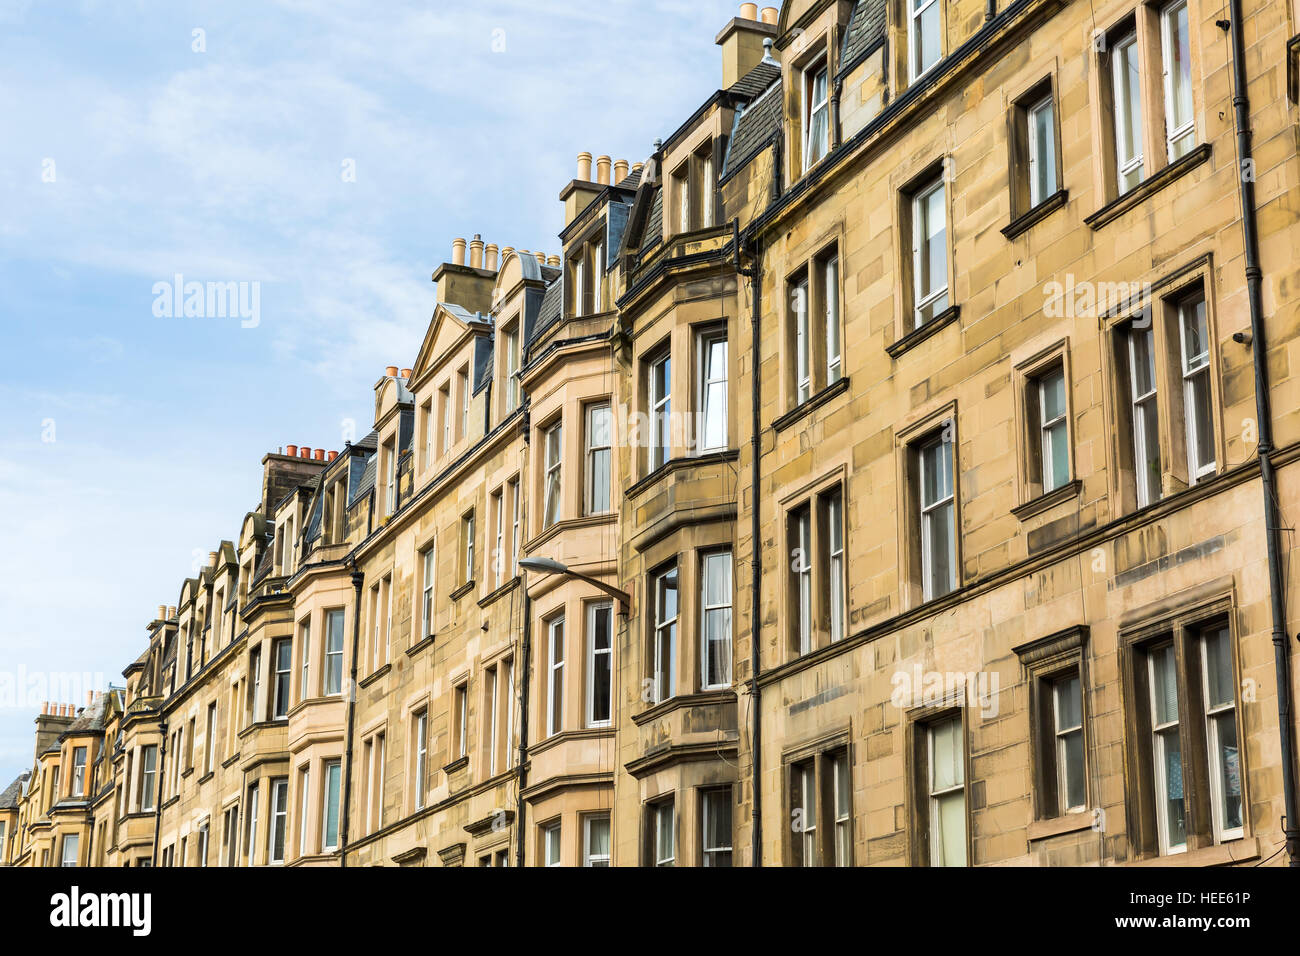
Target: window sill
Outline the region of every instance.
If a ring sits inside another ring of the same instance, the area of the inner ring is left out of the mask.
[[[427,647],[433,645],[436,635],[431,634],[412,645],[405,652],[408,657],[413,657]]]
[[[723,705],[736,702],[737,695],[734,689],[728,688],[723,690],[705,691],[673,696],[643,711],[632,716],[633,722],[639,726],[654,720],[680,708]]]
[[[197,781],[200,786],[201,786],[214,778],[214,771],[209,771]]]
[[[1030,843],[1090,829],[1095,818],[1091,812],[1084,810],[1070,812],[1048,819],[1035,821],[1029,824],[1027,832],[1027,839]]]
[[[1185,156],[1167,165],[1151,177],[1102,207],[1084,220],[1091,229],[1097,230],[1137,206],[1156,193],[1208,160],[1211,154],[1210,143],[1202,143]]]
[[[222,769],[227,769],[234,764],[239,761],[241,754],[237,751],[236,753],[227,758],[221,765]]]
[[[390,672],[392,668],[391,662],[383,665],[366,677],[358,682],[359,688],[366,688],[378,681],[382,677]]]
[[[475,586],[475,580],[470,580],[452,591],[449,596],[451,600],[455,601],[471,593]]]
[[[1245,837],[1218,844],[1168,855],[1155,855],[1138,860],[1131,861],[1124,865],[1140,867],[1192,867],[1225,866],[1258,859],[1262,856],[1258,837]]]
[[[194,773],[194,767],[190,767],[181,772],[181,778],[187,778]]]
[[[684,456],[671,459],[658,467],[632,486],[625,494],[625,499],[633,499],[671,472],[685,467],[737,461],[739,457],[739,449],[727,449],[729,450],[691,456]]]
[[[960,305],[953,305],[929,322],[919,328],[915,329],[894,343],[886,347],[886,351],[892,359],[896,360],[902,355],[958,319],[960,312]]]
[[[1068,191],[1062,188],[1011,222],[1000,231],[1009,240],[1023,233],[1055,211],[1065,206],[1068,200]]]
[[[842,377],[832,385],[824,388],[775,420],[772,424],[773,430],[782,431],[836,396],[848,390],[849,384],[849,377]]]
[[[497,600],[517,587],[520,581],[520,577],[516,575],[479,600],[477,603],[480,608],[486,608]],[[432,641],[432,635],[427,639]]]
[[[1017,507],[1012,509],[1012,514],[1023,522],[1055,506],[1078,496],[1081,491],[1082,483],[1080,479],[1076,479],[1048,493],[1037,497]]]
[[[464,769],[468,766],[469,760],[468,755],[463,755],[442,768],[444,773],[449,775],[458,771]]]

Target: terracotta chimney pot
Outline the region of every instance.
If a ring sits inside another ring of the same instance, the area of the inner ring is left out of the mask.
[[[333,450],[328,453],[327,460],[332,463],[338,456],[338,452]]]
[[[315,461],[325,461],[325,450],[319,448],[315,450]]]
[[[399,370],[397,366],[387,366],[385,370],[385,377],[392,378],[397,376]]]
[[[758,20],[758,7],[756,3],[750,2],[740,4],[740,11],[739,15],[741,19],[750,20]]]
[[[777,8],[771,6],[762,8],[761,15],[761,19],[763,23],[775,26],[779,16],[779,12]]]
[[[285,453],[289,457],[296,457],[298,453],[298,445],[291,444],[286,446]]]

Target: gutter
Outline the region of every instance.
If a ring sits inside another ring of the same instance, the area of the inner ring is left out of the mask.
[[[527,764],[530,673],[531,637],[531,600],[526,585],[522,590],[523,623],[520,652],[520,665],[517,669],[517,678],[520,682],[520,709],[518,764],[518,786],[516,816],[516,866],[522,869],[525,865],[526,827],[525,822],[526,801],[523,793],[527,784]]]
[[[349,562],[352,568],[351,580],[354,590],[354,617],[346,734],[346,745],[343,771],[344,775],[341,829],[340,836],[340,868],[346,868],[349,837],[349,826],[354,739],[356,691],[357,684],[361,602],[364,574],[357,569],[355,559],[349,555]]]
[[[1261,298],[1262,269],[1260,265],[1254,182],[1245,172],[1253,165],[1249,103],[1246,77],[1241,0],[1229,0],[1229,20],[1216,20],[1216,25],[1230,34],[1239,188],[1247,289],[1251,326],[1251,343],[1259,436],[1258,448],[1265,523],[1275,675],[1277,687],[1280,753],[1283,781],[1283,831],[1290,868],[1300,868],[1300,814],[1297,810],[1289,655],[1285,611],[1285,579],[1281,563],[1279,536],[1281,521],[1276,489],[1270,386],[1267,365],[1266,331]]]
[[[151,867],[158,867],[158,849],[163,801],[161,794],[165,773],[167,731],[168,727],[166,721],[162,719],[159,726],[160,739],[159,748],[159,757],[154,789],[155,813],[155,824],[152,844]],[[93,848],[94,828],[92,824],[91,831],[91,844]]]
[[[761,377],[759,370],[761,294],[758,239],[750,239],[750,256],[754,264],[747,268],[740,265],[739,219],[733,219],[733,244],[734,268],[738,274],[750,279],[752,292],[751,315],[751,565],[750,649],[751,653],[751,772],[752,806],[751,867],[762,867],[761,760],[761,687],[759,683],[760,661],[760,605],[762,576],[760,515],[761,397]]]

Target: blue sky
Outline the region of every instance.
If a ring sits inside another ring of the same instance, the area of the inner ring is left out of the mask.
[[[0,0],[0,508],[0,698],[6,676],[18,699],[0,699],[0,787],[32,763],[32,722],[43,696],[25,696],[33,681],[87,673],[120,684],[121,670],[145,648],[145,627],[159,604],[176,604],[181,582],[258,501],[262,454],[290,443],[338,449],[347,418],[368,429],[372,386],[386,365],[411,366],[432,310],[431,272],[449,256],[451,238],[481,233],[488,242],[557,253],[562,211],[558,196],[582,150],[640,162],[718,86],[721,54],[712,39],[739,5],[715,0],[604,0],[594,3],[301,0],[214,3]],[[259,283],[260,324],[245,329],[238,318],[155,317],[153,285],[179,274],[196,281]]]

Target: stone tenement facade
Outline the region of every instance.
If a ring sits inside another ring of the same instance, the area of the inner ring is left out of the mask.
[[[791,0],[778,11],[746,5],[721,31],[722,85],[640,165],[580,154],[576,178],[563,187],[559,256],[456,240],[419,355],[375,383],[373,432],[334,455],[294,447],[266,456],[258,505],[156,619],[123,687],[38,717],[35,765],[0,796],[0,859],[11,865],[673,865],[1282,864],[1296,861],[1294,668],[1300,437],[1297,97],[1300,1]]]

